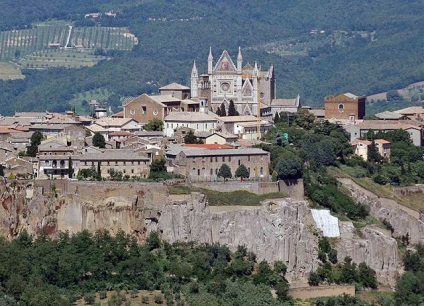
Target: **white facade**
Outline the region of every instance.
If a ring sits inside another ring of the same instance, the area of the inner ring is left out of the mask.
[[[199,112],[173,112],[168,115],[164,120],[164,131],[166,137],[172,137],[174,134],[177,128],[186,127],[194,130],[198,132],[212,132],[216,129],[217,125],[217,119],[213,116],[205,113]]]

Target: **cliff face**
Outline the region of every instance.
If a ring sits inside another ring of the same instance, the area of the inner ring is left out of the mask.
[[[156,227],[162,234],[163,238],[169,242],[182,241],[192,241],[224,244],[235,250],[238,245],[244,245],[250,250],[256,253],[259,261],[264,259],[270,262],[281,260],[288,264],[288,275],[294,279],[306,278],[310,272],[317,267],[317,237],[314,233],[314,223],[306,201],[291,201],[283,200],[267,203],[260,207],[208,207],[205,195],[194,193],[181,200],[177,201],[169,200],[161,212],[161,216]]]
[[[45,232],[53,236],[60,231],[75,233],[85,229],[91,232],[102,229],[107,229],[114,234],[120,230],[137,237],[141,244],[150,232],[158,231],[167,242],[190,241],[225,244],[234,250],[239,245],[245,245],[249,251],[255,252],[259,261],[264,259],[270,262],[281,260],[288,265],[288,280],[293,281],[305,282],[310,272],[317,268],[318,237],[322,234],[314,222],[307,202],[286,199],[270,201],[259,207],[244,207],[240,206],[210,207],[205,196],[199,193],[187,195],[168,195],[167,188],[159,184],[135,184],[108,182],[95,183],[87,182],[48,181],[32,182],[6,185],[5,181],[0,181],[0,233],[10,239],[14,238],[24,229],[33,234]],[[361,239],[355,239],[353,227],[341,224],[342,237],[337,239],[339,259],[349,256],[357,263],[365,262],[377,271],[378,280],[383,283],[393,285],[399,263],[396,241],[375,229],[364,228]]]
[[[392,225],[394,230],[392,235],[399,238],[403,236],[408,236],[411,244],[424,243],[424,222],[420,220],[419,213],[408,208],[398,204],[394,200],[385,198],[380,198],[368,191],[358,185],[350,179],[341,178],[339,179],[351,192],[353,197],[357,199],[360,202],[369,206],[370,208],[370,213],[382,221],[385,220]]]

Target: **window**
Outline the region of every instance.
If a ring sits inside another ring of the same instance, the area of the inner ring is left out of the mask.
[[[238,166],[242,165],[241,164],[241,160],[239,158],[238,162]]]
[[[134,169],[131,169],[131,173],[133,174],[134,173]]]
[[[213,157],[210,157],[210,162],[213,162]]]
[[[338,107],[339,110],[343,110],[344,108],[344,104],[339,104]]]
[[[248,156],[248,160],[250,163],[250,156]]]
[[[198,172],[198,176],[200,176],[200,169],[198,169],[197,172]]]
[[[231,162],[231,156],[229,156],[228,159],[229,162]]]
[[[142,106],[142,114],[146,114],[147,110],[147,107],[146,106]]]
[[[260,175],[263,175],[263,167],[261,167],[260,170]]]
[[[222,162],[225,162],[225,156],[222,157]]]
[[[213,175],[213,169],[210,169],[210,175]]]
[[[219,161],[218,160],[217,155],[215,158],[215,162]]]
[[[130,115],[134,115],[135,114],[135,110],[131,109],[130,111]]]

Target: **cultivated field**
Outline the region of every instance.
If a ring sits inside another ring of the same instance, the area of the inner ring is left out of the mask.
[[[134,45],[138,44],[138,39],[124,27],[74,27],[59,23],[55,23],[50,25],[38,25],[31,29],[27,29],[7,31],[0,32],[0,61],[4,61],[12,59],[17,59],[37,52],[55,48],[75,48],[73,47],[93,49],[97,48],[123,50],[130,50]]]
[[[20,71],[18,70],[16,66],[10,63],[4,62],[0,62],[0,80],[6,80],[23,79],[24,77]]]

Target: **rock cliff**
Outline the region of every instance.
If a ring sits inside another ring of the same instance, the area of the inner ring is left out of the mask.
[[[102,229],[107,229],[114,234],[120,230],[137,237],[141,244],[150,232],[158,231],[164,239],[170,242],[181,241],[190,241],[226,244],[233,250],[239,245],[243,245],[257,254],[258,260],[264,259],[270,262],[281,260],[288,265],[288,279],[293,282],[305,282],[310,272],[318,267],[317,252],[318,237],[322,234],[315,224],[310,210],[306,201],[284,199],[269,201],[258,207],[229,206],[217,207],[210,207],[205,196],[199,193],[193,193],[189,195],[168,195],[167,188],[161,184],[139,184],[108,182],[94,183],[90,182],[42,181],[20,183],[0,181],[0,228],[1,234],[11,240],[24,229],[33,234],[47,233],[53,236],[60,231],[75,233],[85,229],[91,232]],[[339,259],[349,255],[356,263],[365,262],[377,271],[378,281],[393,285],[399,263],[396,241],[375,229],[364,228],[361,239],[354,238],[353,226],[342,225],[341,230],[344,234],[338,240]]]

